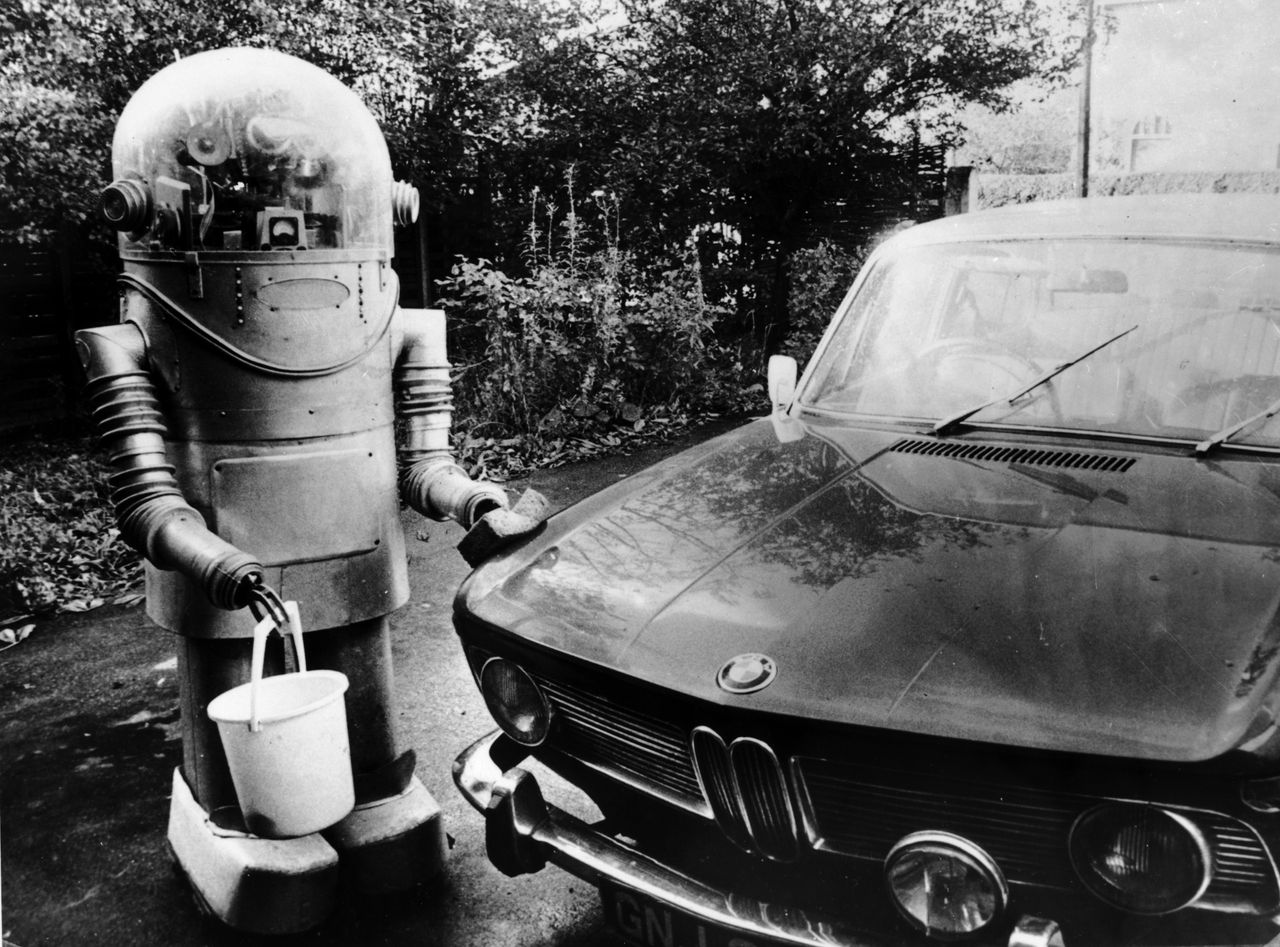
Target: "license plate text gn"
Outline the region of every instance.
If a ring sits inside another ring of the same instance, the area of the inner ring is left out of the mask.
[[[628,941],[642,947],[764,947],[763,943],[707,924],[641,895],[623,890],[601,888],[601,894],[607,924]]]

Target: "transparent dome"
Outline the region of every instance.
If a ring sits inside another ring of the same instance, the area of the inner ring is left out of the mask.
[[[392,176],[386,143],[374,118],[351,90],[321,69],[293,57],[269,50],[234,48],[197,54],[166,67],[145,83],[124,108],[113,141],[114,184],[103,196],[103,213],[120,227],[122,250],[276,251],[306,249],[377,249],[392,253]]]

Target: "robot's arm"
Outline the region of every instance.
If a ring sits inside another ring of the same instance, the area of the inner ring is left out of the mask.
[[[506,492],[491,483],[473,481],[453,459],[449,442],[452,413],[452,396],[446,347],[445,320],[443,311],[399,309],[395,326],[399,354],[394,375],[399,415],[406,427],[399,451],[402,496],[408,504],[432,520],[454,519],[470,531],[458,548],[473,566],[498,549],[536,531],[545,517],[545,501],[533,491],[527,491],[515,508],[509,510]]]
[[[449,443],[452,413],[452,396],[445,342],[445,324],[443,311],[402,309],[395,315],[402,340],[394,375],[397,398],[397,413],[406,426],[399,450],[402,494],[408,505],[434,520],[454,519],[469,530],[489,511],[508,507],[506,492],[492,484],[473,481],[453,458]]]
[[[158,568],[177,570],[195,581],[215,605],[230,610],[250,604],[262,580],[262,564],[212,533],[198,512],[184,500],[164,451],[165,424],[147,368],[145,337],[135,324],[127,322],[112,326],[83,330],[76,334],[77,348],[88,377],[88,391],[94,422],[112,457],[111,495],[122,537]]]

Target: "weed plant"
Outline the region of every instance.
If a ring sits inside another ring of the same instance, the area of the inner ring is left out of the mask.
[[[460,260],[438,286],[450,318],[451,352],[461,367],[454,384],[459,416],[471,435],[511,447],[533,464],[562,453],[566,445],[604,444],[655,425],[682,423],[744,408],[744,391],[759,379],[747,375],[735,351],[716,340],[716,325],[730,313],[727,306],[706,297],[695,252],[683,249],[666,259],[639,260],[621,244],[618,203],[611,195],[597,190],[583,203],[577,198],[573,173],[566,180],[564,212],[536,190],[531,194],[529,223],[523,257],[515,275],[486,259]]]

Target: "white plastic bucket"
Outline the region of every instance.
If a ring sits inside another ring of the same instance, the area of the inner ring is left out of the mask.
[[[344,698],[349,682],[343,673],[326,670],[307,671],[296,604],[289,601],[287,608],[300,669],[297,673],[262,678],[262,666],[266,637],[276,625],[268,618],[255,627],[251,681],[218,695],[208,706],[209,717],[216,721],[245,823],[252,833],[267,838],[292,838],[314,833],[335,824],[351,812],[355,804]]]

